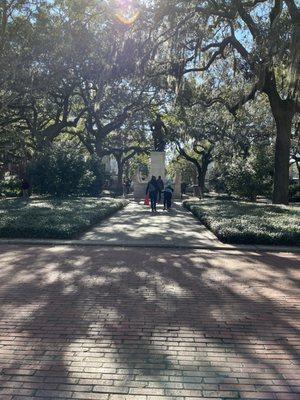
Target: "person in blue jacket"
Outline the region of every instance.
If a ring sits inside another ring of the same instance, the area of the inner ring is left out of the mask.
[[[146,191],[146,195],[150,194],[149,195],[149,196],[151,204],[151,210],[152,212],[156,212],[157,202],[157,198],[159,190],[156,177],[154,176],[153,175],[151,179],[148,183]]]
[[[164,210],[170,210],[172,205],[172,198],[174,189],[173,188],[171,182],[168,182],[165,187],[164,192]]]

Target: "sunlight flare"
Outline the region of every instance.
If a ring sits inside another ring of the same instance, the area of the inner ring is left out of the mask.
[[[134,1],[130,0],[114,0],[113,5],[114,10],[114,14],[118,21],[125,25],[131,26],[138,18],[140,14],[140,11],[138,10],[136,5]]]

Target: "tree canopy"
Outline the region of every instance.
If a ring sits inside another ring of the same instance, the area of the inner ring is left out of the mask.
[[[127,160],[156,146],[151,141],[151,130],[159,114],[164,125],[160,142],[176,146],[178,152],[203,170],[205,154],[209,164],[217,154],[218,144],[230,139],[232,146],[241,143],[247,148],[269,134],[269,143],[274,142],[273,202],[287,204],[290,161],[299,162],[300,71],[300,5],[294,0],[207,0],[203,1],[155,0],[124,1],[80,0],[0,0],[0,144],[3,154],[0,159],[2,165],[24,159],[31,160],[60,139],[79,140],[86,153],[101,160],[105,155],[112,155],[117,159],[120,172]],[[254,117],[250,122],[249,113]]]

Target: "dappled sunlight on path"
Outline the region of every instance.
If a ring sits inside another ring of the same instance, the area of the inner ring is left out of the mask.
[[[114,400],[148,400],[235,399],[299,399],[299,351],[300,347],[299,330],[299,254],[199,250],[175,251],[156,249],[125,249],[86,247],[56,247],[0,246],[0,389],[1,399],[34,399],[46,398]]]
[[[157,213],[151,213],[147,207],[140,203],[131,202],[127,207],[119,212],[114,216],[82,236],[81,240],[96,240],[104,243],[129,245],[139,244],[164,246],[163,245],[185,246],[194,245],[222,245],[222,243],[187,211],[182,207],[180,203],[176,203],[171,211],[163,211],[163,207],[159,204]]]

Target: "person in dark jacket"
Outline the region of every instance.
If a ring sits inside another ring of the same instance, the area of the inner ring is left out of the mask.
[[[160,175],[157,180],[158,190],[158,201],[160,204],[162,197],[162,193],[164,189],[164,183]]]
[[[186,194],[187,187],[187,183],[186,182],[182,182],[181,185],[181,194],[184,195]]]
[[[164,191],[164,210],[170,210],[172,205],[172,201],[173,193],[174,190],[171,183],[167,183]]]
[[[131,185],[131,181],[132,180],[128,179],[124,182],[124,185],[126,190],[126,194],[129,195],[130,193]]]
[[[152,212],[156,212],[157,201],[158,189],[159,191],[158,187],[157,180],[155,176],[152,176],[151,180],[148,183],[146,191],[146,195],[150,194],[149,195],[149,196],[151,204],[151,210]]]
[[[24,199],[28,199],[29,197],[30,184],[29,181],[25,178],[23,178],[21,183],[22,195]]]

